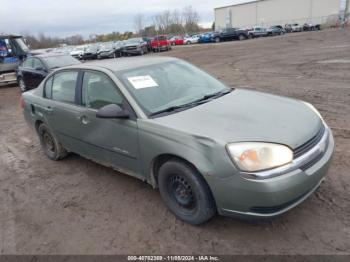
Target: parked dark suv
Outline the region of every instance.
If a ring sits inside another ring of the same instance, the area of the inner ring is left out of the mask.
[[[219,33],[217,32],[213,33],[212,38],[214,42],[228,41],[233,40],[243,40],[248,39],[248,34],[247,30],[235,28],[228,28]]]

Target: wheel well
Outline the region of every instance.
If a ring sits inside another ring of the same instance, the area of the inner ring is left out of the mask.
[[[156,157],[152,162],[152,167],[151,174],[152,184],[156,189],[158,186],[158,173],[161,166],[165,163],[173,159],[176,160],[183,162],[193,168],[198,172],[200,173],[196,167],[190,162],[179,156],[170,154],[164,154]]]
[[[39,120],[38,119],[35,123],[35,130],[38,131],[40,125],[44,123],[43,121]]]

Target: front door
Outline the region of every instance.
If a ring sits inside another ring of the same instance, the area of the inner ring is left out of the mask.
[[[87,146],[89,152],[83,152],[89,157],[95,159],[105,164],[110,165],[124,173],[139,177],[140,172],[139,167],[138,128],[136,118],[124,119],[102,119],[96,117],[97,111],[104,106],[111,104],[116,104],[125,109],[128,109],[127,103],[112,80],[108,76],[103,73],[94,71],[85,71],[83,77],[81,93],[81,111],[78,117],[80,124],[80,138]]]

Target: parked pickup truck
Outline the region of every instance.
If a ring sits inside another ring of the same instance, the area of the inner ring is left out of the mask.
[[[22,60],[31,52],[25,43],[23,37],[15,35],[4,35],[0,34],[0,84],[5,84],[14,83],[17,81],[15,71]]]
[[[162,50],[169,51],[167,50],[171,50],[171,44],[170,40],[168,40],[167,36],[163,35],[155,36],[151,43],[152,49],[154,52],[158,52]]]
[[[252,28],[252,29],[248,31],[248,34],[249,38],[264,37],[268,36],[268,32],[265,28],[259,27],[256,27]]]
[[[212,34],[212,37],[213,41],[217,43],[222,41],[239,40],[243,40],[248,39],[248,34],[247,30],[235,28],[228,28],[226,29],[225,29],[221,32],[216,32]]]

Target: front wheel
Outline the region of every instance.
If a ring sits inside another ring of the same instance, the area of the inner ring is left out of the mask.
[[[182,220],[193,225],[198,225],[204,223],[214,216],[216,209],[214,201],[210,190],[206,182],[197,170],[181,161],[175,160],[170,160],[161,166],[158,175],[158,182],[161,195],[165,203],[173,214]]]
[[[46,124],[41,124],[38,128],[38,133],[42,148],[47,156],[49,158],[56,161],[65,158],[68,154],[67,150],[59,143],[50,130]]]
[[[246,39],[246,37],[242,34],[239,35],[239,40],[241,41]]]

